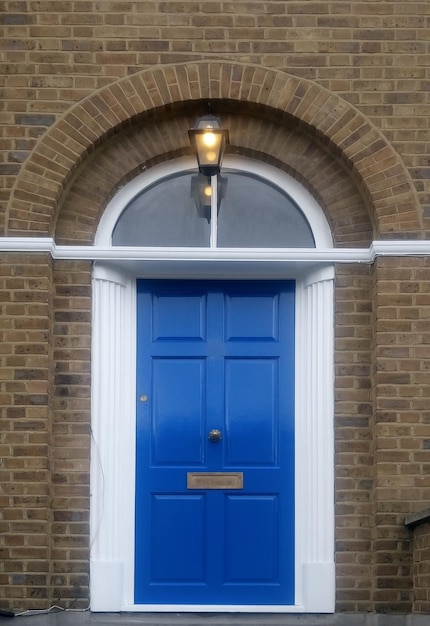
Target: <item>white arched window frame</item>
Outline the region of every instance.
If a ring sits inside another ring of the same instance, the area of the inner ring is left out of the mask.
[[[95,263],[93,278],[93,365],[91,494],[91,610],[96,611],[160,611],[333,612],[335,592],[334,556],[333,365],[333,289],[334,267],[318,258],[318,251],[332,248],[331,233],[322,211],[312,196],[294,179],[268,165],[237,157],[225,157],[223,167],[258,175],[286,192],[302,210],[313,232],[316,248],[300,250],[300,257],[291,249],[130,248],[114,247],[108,261]],[[134,569],[135,390],[136,322],[135,283],[137,277],[180,278],[296,279],[296,504],[296,581],[295,604],[290,606],[134,605]],[[112,232],[121,213],[130,201],[146,187],[179,171],[196,171],[195,160],[186,158],[162,165],[143,173],[118,191],[107,207],[100,223],[95,242],[98,249],[111,247]]]
[[[223,163],[223,170],[231,170],[255,175],[278,187],[289,195],[304,214],[314,235],[315,249],[326,249],[332,247],[332,239],[330,229],[321,209],[313,197],[300,183],[290,176],[267,164],[239,157],[226,156]],[[160,165],[142,173],[118,191],[108,206],[101,219],[95,239],[95,246],[111,246],[113,231],[118,220],[125,207],[140,193],[155,183],[174,175],[181,171],[196,172],[196,164],[194,158],[183,158]],[[210,248],[211,258],[214,258],[214,250]],[[209,252],[209,248],[197,249]],[[157,248],[146,248],[147,252]],[[220,253],[227,249],[216,249]],[[192,247],[189,252],[196,251]],[[184,247],[177,250],[183,251]]]

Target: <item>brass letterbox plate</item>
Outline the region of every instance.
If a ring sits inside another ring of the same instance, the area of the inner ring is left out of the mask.
[[[243,489],[243,472],[187,472],[187,489]]]

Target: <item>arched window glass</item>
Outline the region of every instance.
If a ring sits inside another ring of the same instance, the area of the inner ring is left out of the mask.
[[[182,173],[159,181],[153,185],[145,189],[128,204],[118,219],[112,235],[112,244],[118,246],[169,247],[208,247],[210,239],[210,227],[207,219],[199,217],[195,204],[191,196],[191,173]]]
[[[215,176],[210,179],[188,172],[183,172],[158,181],[134,197],[121,214],[113,230],[112,241],[113,246],[165,247],[259,248],[314,248],[315,243],[311,228],[302,211],[286,192],[270,182],[254,174],[226,170],[219,177]]]
[[[226,174],[225,192],[221,184],[218,220],[218,247],[278,248],[299,247],[314,247],[315,245],[311,229],[306,219],[301,211],[288,195],[277,187],[265,180],[247,173],[232,172]]]

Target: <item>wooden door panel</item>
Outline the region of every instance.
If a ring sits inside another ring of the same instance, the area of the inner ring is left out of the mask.
[[[150,532],[151,536],[151,567],[150,584],[163,584],[167,583],[176,584],[204,582],[205,574],[205,499],[203,495],[154,494],[150,508],[152,515]]]
[[[250,339],[260,342],[263,341],[273,341],[277,340],[279,326],[278,321],[278,297],[272,294],[264,295],[253,295],[244,293],[240,294],[227,293],[225,301],[226,303],[226,341]]]
[[[241,359],[227,359],[225,363],[225,425],[228,435],[225,448],[225,462],[227,467],[244,466],[273,465],[277,463],[278,451],[278,426],[277,422],[278,408],[277,398],[278,374],[277,359]]]
[[[152,364],[152,393],[151,438],[152,446],[151,465],[156,466],[168,465],[175,466],[201,465],[203,461],[204,425],[205,380],[206,360],[201,358],[181,359],[155,358]]]
[[[246,583],[250,584],[261,583],[279,584],[279,547],[278,497],[274,495],[234,495],[226,497],[225,579],[226,583]],[[246,525],[242,521],[246,519]]]
[[[180,285],[175,283],[172,287],[172,293],[159,293],[155,295],[152,301],[152,340],[156,342],[178,339],[195,340],[200,341],[204,340],[206,333],[206,294],[182,293],[178,296],[175,292],[180,289]]]

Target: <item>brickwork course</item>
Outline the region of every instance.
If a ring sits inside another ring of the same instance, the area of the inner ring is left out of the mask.
[[[415,530],[414,539],[414,548],[413,552],[414,556],[413,568],[414,582],[414,608],[417,613],[430,613],[430,599],[429,595],[430,585],[430,529],[428,521],[421,525]]]
[[[367,248],[373,240],[427,240],[430,234],[430,2],[280,0],[265,2],[162,1],[5,1],[0,4],[1,61],[0,160],[0,235],[6,237],[53,237],[58,245],[92,245],[102,212],[115,191],[145,167],[190,153],[187,131],[211,99],[231,132],[231,152],[260,159],[289,173],[309,189],[326,213],[336,247]],[[399,613],[428,612],[428,528],[409,530],[404,525],[406,515],[430,506],[430,257],[377,258],[374,264],[337,265],[335,287],[335,430],[336,611]],[[49,254],[4,253],[0,253],[0,530],[0,608],[44,609],[57,602],[83,609],[89,602],[89,565],[91,341],[91,262],[54,260]]]

